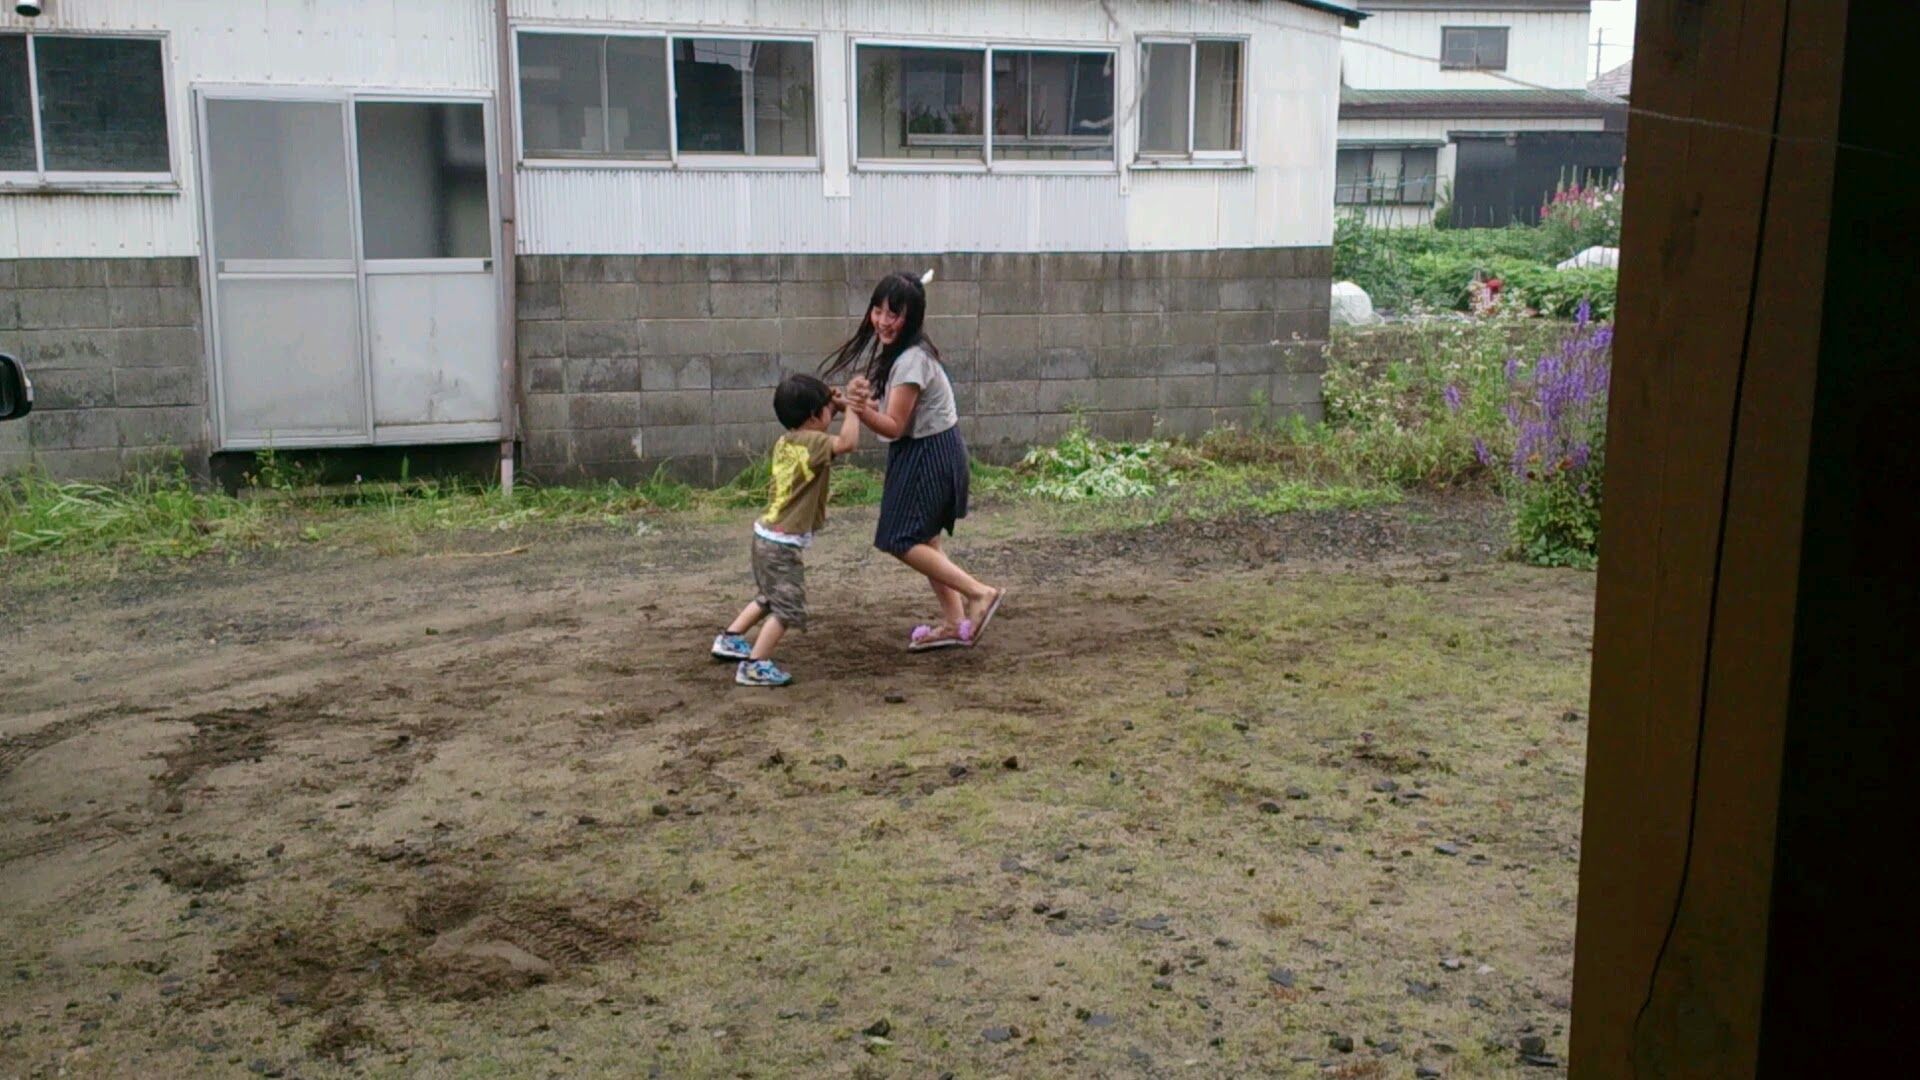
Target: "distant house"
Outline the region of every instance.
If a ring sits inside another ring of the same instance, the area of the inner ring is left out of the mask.
[[[777,435],[769,393],[784,371],[811,369],[852,330],[877,277],[934,267],[929,330],[952,368],[970,445],[999,459],[1063,434],[1078,415],[1108,437],[1197,432],[1270,409],[1316,412],[1328,318],[1340,32],[1362,15],[1341,0],[969,0],[879,3],[655,0],[139,0],[49,0],[37,19],[0,7],[0,347],[27,362],[41,394],[33,416],[0,429],[0,469],[111,478],[159,450],[205,472],[213,454],[261,449],[477,444],[541,478],[641,477],[661,466],[695,481],[729,476]]]
[[[1632,69],[1631,60],[1609,70],[1590,82],[1587,87],[1589,92],[1600,97],[1622,102],[1630,100]]]
[[[1442,206],[1454,226],[1495,226],[1537,220],[1539,208],[1563,178],[1605,180],[1617,173],[1625,146],[1618,100],[1589,92],[1586,81],[1591,3],[1618,0],[1358,0],[1369,18],[1345,32],[1335,202],[1343,210],[1358,209],[1378,225],[1428,224]]]

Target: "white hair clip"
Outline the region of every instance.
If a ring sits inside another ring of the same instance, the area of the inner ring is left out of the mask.
[[[930,268],[920,277],[920,283],[924,286],[931,283],[935,277],[935,271]]]

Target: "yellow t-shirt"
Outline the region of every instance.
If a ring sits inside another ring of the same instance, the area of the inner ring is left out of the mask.
[[[772,475],[770,503],[758,523],[769,529],[787,536],[805,537],[825,523],[834,437],[825,431],[788,431],[777,441],[772,452],[771,471]]]

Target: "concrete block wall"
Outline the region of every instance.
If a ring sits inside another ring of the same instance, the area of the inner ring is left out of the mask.
[[[861,256],[522,256],[517,304],[525,469],[542,479],[641,478],[661,467],[693,483],[723,482],[778,438],[770,391],[785,371],[810,371],[853,330],[876,281],[889,271],[935,269],[926,328],[953,376],[969,448],[983,460],[1005,461],[1066,432],[1078,413],[1101,436],[1138,440],[1155,432],[1193,437],[1215,426],[1289,413],[1319,417],[1332,257],[1329,248],[1274,248],[1184,252]]]
[[[34,468],[56,479],[113,480],[160,462],[180,460],[197,475],[207,471],[209,435],[201,302],[195,261],[190,258],[0,260],[0,351],[18,356],[26,365],[35,387],[35,409],[25,420],[0,424],[0,476]]]

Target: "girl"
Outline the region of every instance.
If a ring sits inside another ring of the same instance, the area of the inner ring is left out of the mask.
[[[936,348],[922,333],[926,304],[924,286],[932,271],[922,278],[895,272],[875,287],[867,315],[853,336],[821,365],[827,379],[864,364],[850,388],[849,404],[865,427],[890,444],[875,546],[928,578],[942,613],[940,622],[915,628],[908,647],[914,651],[977,643],[997,611],[1006,590],[984,585],[955,564],[942,550],[940,532],[952,534],[956,521],[968,513],[969,458],[960,434],[953,390]]]

